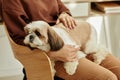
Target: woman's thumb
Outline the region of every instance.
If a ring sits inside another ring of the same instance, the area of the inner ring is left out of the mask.
[[[59,18],[58,20],[57,18],[56,24],[59,24],[60,22]]]

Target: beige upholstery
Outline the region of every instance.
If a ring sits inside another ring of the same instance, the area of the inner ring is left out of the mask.
[[[29,49],[28,47],[19,45],[14,42],[10,37],[9,35],[8,35],[12,48],[14,52],[15,57],[22,63],[25,68],[27,77],[27,80],[53,80],[52,77],[50,64],[50,60],[49,59],[45,53],[37,49],[33,50]]]

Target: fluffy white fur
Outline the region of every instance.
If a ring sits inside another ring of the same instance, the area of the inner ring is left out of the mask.
[[[56,34],[63,40],[64,44],[76,45],[74,46],[77,47],[81,46],[82,45],[77,45],[77,43],[72,39],[71,38],[67,32],[63,29],[59,27],[58,28],[53,26],[54,27],[50,27],[46,22],[42,21],[35,21],[31,23],[29,23],[29,24],[25,26],[25,31],[29,34],[25,37],[24,42],[26,45],[30,45],[32,47],[37,48],[43,50],[47,52],[47,51],[51,50],[51,48],[49,42],[48,43],[49,38],[48,33],[48,29],[51,30],[55,31],[55,35]],[[100,64],[102,60],[104,60],[108,52],[105,48],[101,47],[97,44],[96,33],[96,31],[92,28],[94,27],[91,27],[91,31],[90,38],[86,43],[84,52],[82,51],[78,51],[77,53],[79,58],[82,58],[86,56],[87,54],[94,53],[93,55],[94,61],[95,63]],[[64,67],[66,71],[69,75],[73,75],[74,74],[76,70],[78,65],[78,61],[74,61],[76,62],[66,62],[64,63]],[[56,71],[55,71],[54,67],[55,63],[53,62],[56,60],[51,60],[53,71],[53,75],[54,75]],[[40,33],[39,38],[38,36],[35,32],[36,31]],[[30,42],[30,37],[33,40],[31,41]]]

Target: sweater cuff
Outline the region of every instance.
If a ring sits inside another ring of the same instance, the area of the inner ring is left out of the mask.
[[[61,12],[61,14],[67,14],[71,16],[72,16],[70,12],[68,11],[64,12]]]

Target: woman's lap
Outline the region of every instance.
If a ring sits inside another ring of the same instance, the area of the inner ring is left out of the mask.
[[[102,63],[100,65],[106,68],[115,74],[118,78],[118,80],[120,80],[120,60],[114,56],[112,55],[108,55],[106,59],[102,61]]]
[[[111,55],[108,55],[106,59],[101,63],[101,66],[100,66],[85,58],[83,58],[79,60],[79,64],[75,74],[71,76],[70,76],[66,73],[64,67],[63,69],[63,65],[62,62],[57,62],[55,68],[57,72],[56,71],[56,75],[66,80],[117,80],[117,76],[116,78],[115,74],[118,76],[120,76],[120,61]],[[106,69],[107,68],[109,69]]]

